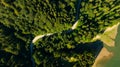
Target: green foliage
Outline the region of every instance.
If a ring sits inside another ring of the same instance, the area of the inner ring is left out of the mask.
[[[79,6],[78,4],[78,0],[0,0],[0,50],[0,67],[3,66],[7,66],[11,65],[11,67],[15,67],[13,66],[20,67],[26,67],[26,65],[31,65],[31,59],[30,55],[29,46],[32,40],[36,35],[48,33],[60,32],[62,33],[55,33],[55,34],[48,37],[47,36],[41,39],[37,42],[35,44],[33,57],[36,63],[36,66],[41,66],[45,67],[47,64],[47,67],[56,67],[53,65],[60,66],[68,66],[68,67],[72,66],[76,67],[81,66],[85,66],[89,67],[93,62],[93,54],[95,54],[91,51],[83,51],[84,52],[80,53],[76,51],[81,51],[84,49],[80,48],[78,48],[78,44],[79,46],[87,42],[90,42],[92,38],[98,34],[103,32],[107,26],[111,26],[114,24],[118,23],[119,20],[120,22],[120,4],[119,6],[120,1],[108,0],[82,0],[82,1]],[[77,11],[80,11],[79,12],[79,23],[77,29],[76,29],[72,31],[68,30],[73,25],[76,20],[75,18],[76,18]],[[91,57],[89,59],[85,58],[87,57]],[[86,50],[90,47],[88,47],[84,50]],[[17,59],[17,58],[21,58],[22,59]],[[81,9],[77,10],[77,8]],[[9,56],[8,57],[8,58],[5,57]],[[67,30],[68,32],[65,31]],[[86,46],[81,46],[84,47]]]
[[[71,27],[74,22],[75,16],[75,6],[76,0],[71,1],[67,1],[56,0],[58,1],[52,0],[43,0],[45,1],[39,0],[4,0],[0,0],[0,47],[2,51],[8,52],[14,55],[22,55],[26,59],[26,58],[30,58],[29,46],[31,41],[33,38],[35,36],[39,34],[49,33],[61,31],[65,29],[67,29]],[[28,59],[25,61],[29,63],[27,64],[28,66],[30,62],[31,64],[31,60],[28,60]],[[4,61],[3,66],[6,65],[7,62],[5,62]],[[20,64],[24,65],[26,64],[22,63]],[[0,58],[1,60],[1,56]],[[69,3],[70,2],[70,5]],[[57,5],[59,6],[56,6]],[[17,63],[16,64],[17,66]]]
[[[23,54],[16,55],[9,53],[11,52],[5,52],[7,51],[0,50],[0,67],[27,67],[27,66],[31,67],[33,65],[30,63],[30,59],[25,57]]]
[[[75,16],[75,5],[76,1],[75,0],[71,1],[61,1],[47,0],[43,1],[39,0],[39,1],[34,0],[31,2],[28,0],[23,0],[15,1],[11,2],[11,0],[9,1],[5,0],[1,0],[1,9],[0,11],[1,15],[0,19],[1,18],[0,22],[7,26],[15,26],[13,27],[17,30],[21,30],[22,32],[22,33],[26,34],[30,34],[31,33],[35,35],[47,33],[62,31],[62,30],[70,28],[74,22]],[[56,6],[57,5],[59,6]]]
[[[80,14],[79,12],[80,19],[78,20],[83,24],[79,26],[80,30],[81,28],[84,29],[85,29],[85,31],[86,31],[97,32],[92,35],[95,35],[99,33],[103,33],[103,31],[107,28],[105,27],[111,26],[119,22],[120,18],[120,4],[119,6],[120,1],[108,0],[85,0],[85,1],[83,0],[81,3],[80,8],[81,6],[80,10]]]
[[[46,67],[42,64],[48,65],[48,67],[52,67],[50,66],[56,67],[58,64],[58,67],[62,66],[63,67],[69,66],[70,67],[87,67],[85,66],[90,67],[93,63],[95,58],[94,55],[95,57],[95,52],[93,52],[99,50],[94,47],[89,47],[92,46],[97,46],[97,47],[101,45],[101,43],[89,43],[92,38],[93,37],[89,38],[88,37],[88,42],[85,42],[85,40],[81,39],[87,37],[87,36],[81,34],[85,31],[81,31],[76,29],[76,30],[63,31],[62,33],[56,33],[50,36],[46,36],[40,39],[35,43],[34,48],[33,58],[35,59],[36,64],[38,67],[41,66]],[[91,44],[93,45],[90,45]]]
[[[37,67],[41,66],[46,67],[42,64],[48,65],[48,67],[53,67],[51,66],[56,67],[56,66],[58,67],[62,67],[60,66],[65,67],[67,66],[72,67],[91,67],[91,66],[93,63],[95,58],[93,57],[97,54],[93,51],[97,51],[98,49],[97,47],[101,45],[103,43],[101,43],[97,41],[98,42],[88,43],[77,43],[74,39],[74,37],[78,36],[77,35],[75,36],[70,34],[71,33],[73,32],[71,32],[69,33],[63,34],[63,32],[60,36],[60,34],[55,34],[48,37],[44,37],[43,39],[39,39],[38,43],[35,44],[34,52],[33,56],[35,60],[36,64],[36,66],[39,66]],[[69,36],[72,35],[71,36],[70,40],[67,36],[68,34]],[[66,47],[69,46],[67,45],[72,46],[72,48]],[[70,41],[68,41],[64,39],[68,39]],[[60,38],[57,38],[58,37]]]

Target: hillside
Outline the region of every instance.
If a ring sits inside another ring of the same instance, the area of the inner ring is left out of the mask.
[[[47,67],[64,67],[68,66],[75,67],[81,66],[82,67],[88,67],[92,66],[97,55],[96,52],[100,50],[95,48],[102,47],[102,42],[99,40],[92,40],[94,37],[100,34],[103,34],[106,28],[113,25],[118,23],[119,20],[120,22],[120,4],[119,6],[120,1],[108,0],[57,0],[0,0],[0,67]],[[44,35],[42,38],[38,37],[39,35]],[[39,38],[35,40],[33,39],[37,37]],[[47,34],[52,33],[52,36]]]

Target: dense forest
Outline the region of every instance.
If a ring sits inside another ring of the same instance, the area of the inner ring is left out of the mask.
[[[92,38],[96,36],[98,34],[102,34],[106,28],[106,27],[111,26],[119,22],[120,20],[120,2],[119,0],[113,1],[115,0],[0,0],[0,67],[90,67],[94,63],[95,57],[96,56],[94,51],[97,50],[97,46],[98,46],[103,43],[99,41],[91,42]],[[43,37],[36,42],[34,43],[32,56],[31,55],[30,49],[30,45],[34,37],[38,35],[46,34],[47,33],[55,33],[52,35]],[[76,29],[75,30],[71,30],[72,25],[77,21],[78,19],[78,24]],[[31,56],[34,59],[32,60],[31,61]]]

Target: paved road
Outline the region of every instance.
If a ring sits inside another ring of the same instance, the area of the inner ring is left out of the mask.
[[[33,67],[35,67],[35,62],[32,56],[33,50],[33,46],[35,42],[39,39],[44,37],[45,36],[49,36],[55,34],[53,33],[49,33],[47,34],[39,35],[35,37],[34,38],[31,43],[30,46],[31,59],[31,60],[33,64],[32,63]],[[82,0],[79,0],[77,6],[76,16],[76,20],[74,21],[76,21],[71,28],[73,30],[77,27],[79,15],[79,11],[80,7],[79,9],[81,1]],[[71,31],[72,30],[68,30],[67,32]],[[60,31],[59,33],[61,33]],[[55,31],[55,33],[56,33],[56,32]]]

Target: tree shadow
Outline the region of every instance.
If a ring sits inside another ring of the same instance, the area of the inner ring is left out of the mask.
[[[76,46],[76,48],[72,49],[71,50],[65,49],[61,51],[61,54],[62,52],[65,52],[69,54],[78,54],[78,55],[81,54],[82,55],[82,58],[80,58],[85,60],[79,60],[79,62],[69,62],[62,59],[61,59],[61,63],[64,63],[65,65],[61,65],[62,67],[66,67],[66,66],[73,67],[74,65],[76,65],[76,67],[79,67],[79,66],[85,66],[79,63],[85,62],[86,59],[86,62],[85,65],[86,67],[91,67],[91,65],[93,65],[93,64],[89,64],[90,61],[94,63],[95,58],[96,59],[96,57],[98,56],[102,48],[103,48],[103,42],[99,40],[96,41],[94,42],[84,43],[84,44],[79,44]],[[89,56],[88,54],[90,53],[92,53],[92,55],[94,57],[94,59]],[[89,59],[87,59],[85,57],[89,57]],[[90,58],[91,58],[91,59]],[[78,66],[77,66],[78,65]]]

